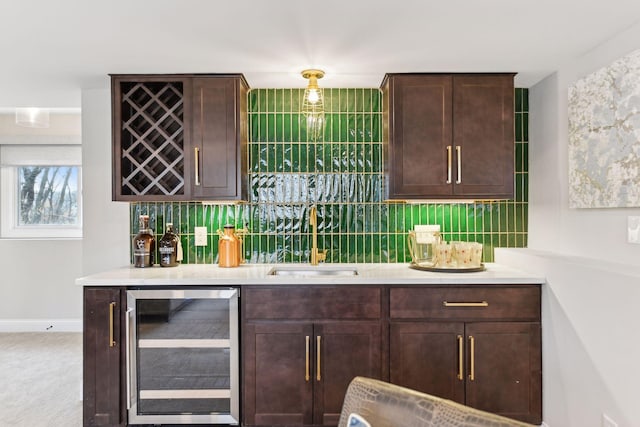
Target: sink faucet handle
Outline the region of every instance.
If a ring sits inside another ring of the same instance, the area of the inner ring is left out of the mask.
[[[310,209],[309,214],[309,225],[315,227],[317,227],[317,208],[314,206],[313,205]]]

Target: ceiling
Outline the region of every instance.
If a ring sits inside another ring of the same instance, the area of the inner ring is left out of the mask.
[[[378,87],[385,72],[517,72],[516,86],[529,87],[573,59],[585,53],[640,20],[640,1],[636,0],[393,0],[325,0],[321,2],[307,2],[300,0],[107,0],[99,2],[83,0],[21,0],[1,2],[0,11],[0,108],[27,106],[74,108],[80,107],[81,89],[108,88],[108,73],[244,73],[251,87],[301,87],[306,84],[299,71],[316,66],[328,73],[319,83],[324,87]]]

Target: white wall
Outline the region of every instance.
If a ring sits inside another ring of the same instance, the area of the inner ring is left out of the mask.
[[[112,202],[111,179],[111,110],[110,91],[101,89],[82,91],[83,175],[83,201],[84,205],[82,274],[86,275],[110,269],[129,265],[129,203]]]
[[[637,362],[640,358],[640,342],[637,331],[640,321],[637,304],[640,296],[640,245],[629,244],[626,239],[627,215],[640,215],[640,208],[612,209],[568,209],[568,87],[576,80],[602,67],[640,47],[640,23],[579,57],[570,59],[555,73],[530,89],[529,146],[529,250],[496,250],[496,261],[507,263],[547,277],[543,293],[543,419],[551,427],[600,427],[602,413],[606,413],[622,427],[640,427],[640,411],[637,404],[640,395],[635,386],[640,380]]]
[[[48,329],[53,331],[76,330],[81,326],[80,320],[82,316],[81,289],[74,284],[75,278],[82,274],[82,240],[28,240],[0,239],[0,327],[0,331],[11,331],[28,330],[43,331]],[[14,124],[14,114],[1,114],[0,119],[0,144],[77,144],[81,143],[80,118],[77,114],[51,114],[51,123],[49,129],[32,129],[19,127]]]
[[[592,258],[577,257],[527,249],[496,249],[496,260],[546,277],[547,281],[542,290],[543,382],[543,418],[548,427],[601,427],[602,413],[606,414],[621,427],[640,427],[639,393],[637,386],[640,381],[640,372],[637,368],[640,357],[640,342],[637,331],[640,320],[638,305],[640,298],[640,267],[631,266],[623,267],[616,263],[594,263]]]
[[[530,89],[529,156],[529,247],[534,248],[590,257],[623,263],[640,265],[640,245],[627,243],[627,216],[640,214],[640,208],[600,209],[568,209],[568,87],[578,79],[612,62],[616,59],[640,47],[640,23],[584,55],[569,62],[558,71]]]
[[[82,287],[75,285],[75,279],[84,275],[128,265],[129,261],[129,211],[127,203],[111,202],[111,119],[110,92],[106,90],[84,90],[82,94],[82,109],[81,132],[79,119],[67,120],[63,127],[76,128],[76,134],[71,136],[67,130],[57,126],[52,115],[52,126],[48,131],[16,129],[10,117],[0,116],[0,143],[14,143],[17,139],[29,143],[41,143],[45,140],[64,143],[79,143],[82,134],[83,196],[83,240],[0,240],[0,269],[2,276],[0,283],[0,331],[45,330],[53,325],[50,330],[81,330],[82,308]]]
[[[53,331],[76,329],[80,326],[80,320],[82,316],[81,289],[73,283],[81,273],[82,240],[4,240],[0,241],[0,270],[1,274],[0,289],[0,331],[34,330],[43,331],[50,326],[54,325]]]

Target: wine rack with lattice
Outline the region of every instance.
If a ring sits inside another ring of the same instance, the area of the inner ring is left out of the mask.
[[[182,82],[122,82],[121,87],[122,99],[121,103],[122,119],[121,157],[122,195],[181,195],[185,192],[184,173],[185,152],[184,147],[184,94]]]

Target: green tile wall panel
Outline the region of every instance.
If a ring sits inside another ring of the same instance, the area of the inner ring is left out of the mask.
[[[236,205],[213,205],[194,202],[172,203],[131,203],[130,238],[138,232],[138,215],[148,214],[157,239],[162,235],[166,222],[173,222],[181,237],[185,263],[217,263],[218,230],[228,223],[248,230],[244,246],[244,257],[251,263],[305,263],[309,260],[311,233],[308,222],[309,207],[316,205],[318,209],[318,246],[328,250],[327,262],[409,262],[405,235],[416,224],[440,224],[445,240],[477,241],[484,244],[484,261],[492,261],[494,247],[526,247],[528,212],[528,89],[515,89],[515,195],[513,200],[454,204],[430,203],[411,205],[383,202],[382,125],[382,95],[378,89],[327,89],[325,93],[325,130],[316,141],[309,139],[305,118],[299,111],[303,91],[299,89],[254,89],[248,93],[249,174],[250,196],[248,203]],[[205,226],[208,231],[208,246],[195,247],[194,226]]]

